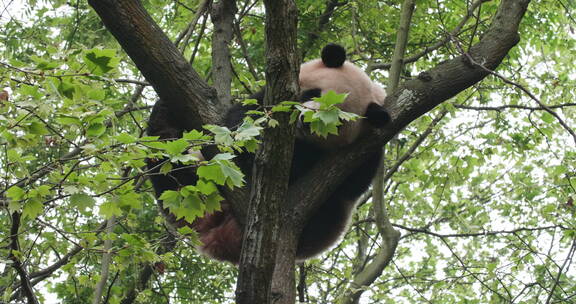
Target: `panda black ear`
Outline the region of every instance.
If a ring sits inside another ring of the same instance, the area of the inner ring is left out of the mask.
[[[365,116],[368,122],[377,128],[381,128],[390,122],[391,118],[388,112],[380,105],[376,103],[370,103],[366,111]]]
[[[326,67],[335,68],[342,66],[346,59],[346,52],[344,48],[337,44],[331,43],[328,44],[322,49],[321,56],[323,62]]]

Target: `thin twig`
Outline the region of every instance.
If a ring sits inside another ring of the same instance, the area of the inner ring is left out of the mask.
[[[572,259],[576,250],[576,238],[574,239],[573,240],[572,245],[563,264],[561,266],[558,271],[558,273],[554,281],[554,286],[553,284],[552,288],[549,293],[548,297],[546,301],[547,304],[550,303],[551,300],[555,290],[558,285],[560,281],[561,276],[565,267]]]
[[[102,256],[100,280],[96,286],[92,303],[95,304],[99,304],[108,278],[109,268],[111,262],[112,254],[111,247],[112,249],[112,240],[110,236],[113,231],[116,221],[116,216],[112,216],[107,220],[106,231],[107,237],[104,242],[103,254]]]
[[[500,79],[505,83],[513,86],[519,89],[529,96],[533,100],[543,109],[550,114],[555,117],[562,127],[571,134],[576,145],[576,134],[564,121],[561,117],[548,106],[541,102],[539,98],[538,98],[524,86],[507,78],[504,76],[492,70],[487,68],[482,64],[475,61],[469,53],[464,51],[459,43],[457,39],[454,39],[455,44],[459,50],[467,59],[470,63],[495,76]]]
[[[508,109],[517,109],[534,111],[545,110],[545,108],[541,107],[534,107],[519,105],[514,105],[492,106],[485,106],[479,107],[463,105],[454,105],[455,108],[468,110],[485,111],[497,111],[499,112]],[[551,109],[559,109],[567,107],[571,107],[576,106],[576,103],[566,103],[564,104],[547,106]]]
[[[396,227],[413,233],[422,233],[441,238],[448,238],[471,237],[476,237],[495,236],[505,234],[514,234],[520,232],[531,232],[544,230],[557,229],[567,230],[570,229],[561,225],[556,225],[540,227],[524,227],[511,230],[504,230],[486,231],[471,233],[442,234],[431,231],[427,228],[415,228],[409,227],[399,224],[392,224]]]
[[[18,231],[20,227],[20,223],[21,215],[19,212],[13,212],[12,217],[12,223],[10,231],[10,238],[11,238],[9,259],[13,261],[12,265],[20,277],[21,282],[22,290],[24,294],[27,299],[28,304],[39,304],[38,300],[32,288],[28,274],[25,269],[24,265],[22,261],[22,253],[20,247],[18,236]],[[18,254],[20,256],[15,256]]]
[[[442,39],[431,46],[427,47],[419,53],[410,57],[404,59],[403,64],[415,62],[422,57],[441,47],[450,41],[450,37],[457,36],[468,21],[474,14],[474,10],[484,2],[488,2],[485,0],[476,0],[468,9],[467,13],[458,25],[449,33]],[[374,64],[368,66],[367,71],[371,71],[377,69],[388,69],[392,67],[392,63],[383,63],[381,64]]]

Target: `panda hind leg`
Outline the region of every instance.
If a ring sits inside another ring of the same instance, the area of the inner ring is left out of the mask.
[[[226,261],[237,265],[239,262],[242,243],[242,230],[231,211],[228,203],[222,201],[221,210],[210,214],[206,214],[204,217],[196,219],[191,226],[198,234],[199,241],[203,244],[198,246],[199,251],[209,257],[222,261]]]

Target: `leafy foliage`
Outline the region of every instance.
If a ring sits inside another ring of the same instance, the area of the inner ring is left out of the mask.
[[[180,139],[164,141],[144,135],[145,125],[156,95],[85,2],[56,0],[3,2],[0,11],[0,196],[0,302],[23,303],[19,276],[8,257],[12,254],[23,262],[41,302],[89,303],[99,277],[104,240],[112,240],[112,258],[107,294],[108,303],[120,303],[133,289],[139,292],[133,303],[232,303],[235,267],[207,260],[193,251],[194,240],[177,234],[178,244],[170,249],[164,241],[168,231],[156,205],[144,159],[168,159],[160,163],[161,173],[169,174],[176,163],[198,168],[199,182],[161,195],[176,217],[190,220],[219,208],[218,186],[241,187],[245,178],[232,160],[239,151],[256,151],[260,130],[279,123],[260,111],[261,119],[248,119],[235,131],[214,125],[187,133]],[[387,167],[391,170],[385,186],[391,221],[403,234],[393,262],[361,298],[360,303],[546,303],[572,303],[576,290],[573,260],[576,244],[575,174],[576,152],[572,138],[556,119],[518,89],[491,76],[408,126],[386,150]],[[521,42],[507,57],[497,72],[529,89],[571,126],[575,124],[574,14],[573,1],[533,1],[521,25]],[[346,46],[351,59],[371,72],[371,77],[385,84],[387,71],[373,66],[390,61],[398,18],[400,1],[342,1],[335,7],[327,24],[317,25],[330,1],[299,0],[299,40],[304,60],[314,58],[324,43],[334,40]],[[370,199],[361,202],[349,232],[334,250],[305,264],[301,269],[308,290],[302,295],[311,303],[333,303],[358,271],[371,261],[380,243]],[[463,20],[472,1],[418,1],[410,33],[407,57],[422,56],[407,65],[402,75],[407,79],[459,53],[455,43],[442,40]],[[262,4],[238,0],[238,35],[232,43],[233,95],[241,99],[262,86],[265,59]],[[143,1],[151,15],[174,42],[187,28],[202,1],[151,1]],[[201,76],[211,81],[211,30],[206,13],[202,13],[189,39],[178,40],[180,48]],[[322,105],[320,111],[304,111],[304,118],[321,137],[336,132],[340,119],[354,119],[333,106],[344,97],[330,94],[316,100]],[[499,1],[486,1],[454,36],[465,49],[479,39],[493,15]],[[215,143],[222,153],[208,161],[198,158],[197,150]],[[22,214],[17,237],[21,250],[11,250],[13,214]],[[113,216],[118,221],[111,233],[104,233],[104,222]],[[289,111],[302,106],[286,103],[268,111]],[[139,286],[146,265],[154,272],[143,286]],[[423,52],[438,43],[437,49]]]

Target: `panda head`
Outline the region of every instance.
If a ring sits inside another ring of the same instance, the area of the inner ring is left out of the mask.
[[[339,134],[323,139],[307,134],[299,134],[300,138],[304,137],[307,141],[312,141],[326,148],[340,147],[354,142],[368,127],[382,127],[390,121],[390,117],[383,107],[386,95],[384,90],[377,83],[373,82],[363,70],[346,60],[346,52],[342,46],[335,44],[327,44],[321,52],[321,59],[316,59],[302,64],[300,68],[299,81],[302,94],[301,99],[308,108],[318,108],[318,104],[310,99],[326,93],[330,90],[340,94],[347,93],[348,95],[344,103],[338,105],[341,110],[366,117],[353,122],[345,122],[339,129]]]

